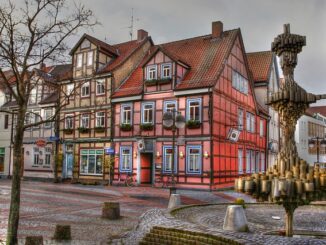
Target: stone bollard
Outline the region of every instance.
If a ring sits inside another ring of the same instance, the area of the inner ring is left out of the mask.
[[[70,225],[61,225],[57,224],[55,228],[55,231],[53,239],[58,241],[63,240],[71,240],[71,229]]]
[[[170,197],[168,207],[168,209],[172,209],[181,205],[181,201],[180,194],[171,194]]]
[[[43,245],[43,237],[41,236],[27,236],[25,241],[25,245]]]
[[[223,230],[233,231],[242,232],[247,232],[249,231],[246,218],[243,207],[239,205],[231,205],[227,207],[227,209],[225,219],[224,218]]]
[[[118,202],[104,202],[102,209],[102,218],[104,218],[112,220],[119,219],[120,217],[120,206]]]

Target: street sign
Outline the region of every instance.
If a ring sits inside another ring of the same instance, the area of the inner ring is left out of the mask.
[[[59,137],[55,136],[50,136],[49,139],[49,141],[59,141]]]
[[[46,141],[45,139],[39,138],[41,139],[37,139],[35,142],[35,144],[39,147],[45,147],[47,142]]]
[[[109,148],[104,148],[106,156],[107,155],[114,155],[115,153],[114,148],[108,147]]]

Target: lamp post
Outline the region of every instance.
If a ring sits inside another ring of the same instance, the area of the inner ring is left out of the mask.
[[[309,148],[311,148],[311,149],[315,147],[316,144],[317,152],[317,163],[319,163],[320,150],[320,146],[321,147],[325,148],[326,146],[326,140],[324,138],[320,137],[316,136],[318,137],[316,137],[309,139],[308,144]]]
[[[174,174],[175,168],[174,170],[175,162],[175,138],[176,130],[179,129],[184,128],[185,126],[186,121],[183,115],[174,108],[173,110],[165,112],[163,115],[163,125],[168,128],[172,128],[172,161],[171,172],[172,186],[170,189],[170,194],[175,193],[176,191],[175,187]]]

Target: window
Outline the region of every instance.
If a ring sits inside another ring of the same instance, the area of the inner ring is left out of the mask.
[[[201,173],[201,171],[202,165],[201,167],[202,161],[202,147],[200,146],[187,146],[187,163],[186,161],[187,167],[187,173]]]
[[[68,96],[72,97],[74,93],[74,84],[67,84],[67,87],[66,96]]]
[[[45,147],[45,165],[50,166],[51,162],[51,158],[52,150],[50,147]]]
[[[251,113],[247,112],[246,117],[246,123],[247,131],[250,132],[254,133],[255,131],[255,115]]]
[[[261,118],[260,120],[260,136],[263,137],[264,135],[264,122]]]
[[[244,117],[244,113],[243,109],[240,109],[239,107],[238,112],[238,130],[241,131],[243,130],[243,126],[244,120],[243,121]]]
[[[99,95],[105,94],[105,82],[104,84],[105,80],[103,79],[99,80],[97,80],[96,83],[96,94]]]
[[[265,153],[263,152],[260,153],[261,169],[260,167],[261,172],[265,172]]]
[[[201,102],[202,102],[201,98],[197,98],[199,99],[188,99],[187,102],[187,120],[201,121]]]
[[[169,111],[170,112],[174,111],[172,110],[177,110],[177,101],[164,101],[164,113]]]
[[[171,78],[171,64],[162,64],[161,69],[161,78]]]
[[[87,54],[87,66],[89,66],[93,65],[93,51],[89,51]]]
[[[132,147],[130,146],[121,146],[120,149],[120,172],[131,172],[132,170]]]
[[[81,68],[82,66],[83,58],[83,54],[81,53],[79,54],[77,54],[77,60],[76,64],[77,68]]]
[[[102,174],[103,164],[103,155],[104,151],[103,150],[89,149],[82,149],[80,153],[80,172],[81,174],[94,175],[100,175]]]
[[[27,125],[31,123],[31,113],[30,112],[26,112],[25,117],[25,123],[24,121],[25,125]],[[17,121],[17,118],[16,119]]]
[[[121,124],[132,124],[132,108],[131,104],[126,104],[121,106]]]
[[[172,154],[173,156],[172,150],[172,146],[163,146],[163,172],[166,173],[171,173],[172,169]],[[177,172],[177,149],[175,146],[174,163],[174,172]]]
[[[45,110],[44,112],[44,116],[45,120],[49,120],[52,116],[52,111],[50,108],[49,110]],[[50,122],[46,122],[44,125],[44,127],[49,128],[51,127],[52,123]]]
[[[253,172],[259,172],[260,166],[259,167],[260,161],[260,152],[258,151],[256,151],[255,164],[255,168]]]
[[[29,104],[35,104],[36,102],[37,96],[37,92],[36,88],[33,88],[30,93],[29,98]]]
[[[105,123],[105,112],[97,112],[96,115],[96,127],[104,127]]]
[[[248,80],[238,73],[239,72],[233,71],[232,74],[232,87],[241,92],[241,93],[248,94]]]
[[[5,154],[5,148],[0,148],[0,172],[4,172],[4,168]]]
[[[37,123],[41,121],[41,119],[40,112],[38,111],[34,111],[32,115],[33,120],[32,123]],[[35,125],[37,126],[33,126],[33,128],[38,128],[41,126],[39,125]]]
[[[147,103],[143,103],[142,106],[142,123],[149,123],[153,124],[154,122],[154,102],[151,102]]]
[[[89,114],[83,114],[81,117],[81,122],[80,127],[83,128],[89,128]]]
[[[147,69],[147,80],[150,80],[157,79],[157,66],[155,65],[150,65],[152,66],[148,66]]]
[[[243,151],[242,149],[238,149],[238,173],[241,174],[243,173]]]
[[[255,151],[253,150],[251,150],[251,160],[250,158],[251,166],[251,172],[254,173],[255,171],[255,163],[256,165],[255,158]]]
[[[65,129],[73,129],[73,115],[66,115],[65,120]]]
[[[82,85],[81,90],[81,97],[86,97],[90,95],[90,83],[88,82],[86,82]]]
[[[250,169],[251,165],[250,166],[251,158],[251,150],[247,149],[246,152],[246,173],[250,173],[251,171],[251,167]]]
[[[39,153],[39,148],[35,147],[34,147],[33,151],[34,155],[33,161],[33,165],[39,165],[40,164]]]
[[[4,120],[4,129],[8,129],[9,125],[9,115],[5,115]]]

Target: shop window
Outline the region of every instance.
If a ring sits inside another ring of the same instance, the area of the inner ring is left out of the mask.
[[[103,150],[89,149],[82,149],[80,152],[80,172],[81,174],[90,175],[101,175],[103,172]]]

